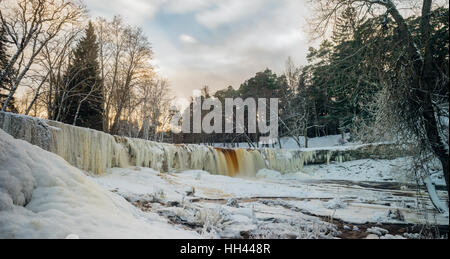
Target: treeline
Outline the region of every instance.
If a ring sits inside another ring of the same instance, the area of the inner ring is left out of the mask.
[[[285,114],[288,107],[285,105],[289,100],[294,91],[294,85],[290,85],[288,80],[284,75],[278,76],[269,69],[259,72],[253,77],[247,80],[241,85],[239,89],[235,89],[230,85],[226,89],[220,90],[212,94],[208,86],[204,86],[201,90],[201,95],[200,97],[202,101],[209,98],[216,98],[221,102],[222,110],[222,128],[221,133],[206,134],[190,133],[184,133],[176,134],[175,142],[180,143],[206,143],[210,144],[217,143],[223,143],[233,145],[242,142],[246,142],[255,147],[259,147],[259,140],[262,136],[257,126],[256,133],[250,133],[247,127],[250,115],[254,119],[255,114],[249,114],[248,107],[245,105],[244,122],[244,133],[236,133],[236,106],[233,110],[233,118],[226,118],[225,99],[230,98],[234,99],[239,98],[246,100],[247,98],[266,98],[266,110],[267,122],[270,117],[270,112],[278,113],[275,111],[270,111],[270,103],[269,98],[279,98],[279,108],[281,114]],[[225,133],[226,120],[233,122],[233,133]],[[191,98],[190,107],[190,120],[193,121],[193,98]],[[211,112],[213,108],[209,110],[202,110],[202,120],[207,114]],[[258,100],[256,99],[255,103],[258,111]],[[191,122],[191,128],[190,132],[193,132],[193,126]],[[213,118],[212,123],[216,123]],[[281,125],[279,129],[284,129]]]
[[[202,88],[202,98],[214,97],[219,99],[224,106],[224,98],[279,98],[279,137],[291,137],[303,146],[307,145],[307,138],[328,135],[349,133],[353,140],[379,141],[385,138],[394,138],[397,132],[394,125],[400,126],[401,122],[387,118],[389,114],[401,114],[402,107],[393,107],[394,102],[405,103],[409,101],[400,95],[394,97],[388,90],[389,86],[401,79],[397,71],[403,69],[400,60],[405,59],[405,49],[400,47],[402,39],[399,28],[393,19],[385,14],[368,19],[360,19],[356,9],[348,6],[336,20],[330,38],[322,42],[318,48],[310,48],[307,57],[308,65],[301,67],[294,65],[291,59],[287,60],[284,73],[278,76],[269,69],[258,73],[253,77],[247,80],[237,89],[230,86],[211,95],[208,87]],[[432,78],[433,86],[431,95],[437,107],[448,107],[449,43],[448,18],[448,8],[440,8],[433,11],[430,16],[431,36],[427,42],[423,42],[420,36],[421,17],[410,16],[406,21],[419,49],[425,49],[425,44],[433,46],[433,64],[435,69],[428,72],[427,77]],[[178,134],[176,142],[211,143],[230,143],[247,142],[258,147],[260,135],[247,133],[241,134]],[[306,142],[300,142],[300,136],[305,136]],[[445,112],[440,108],[439,113]],[[205,115],[210,111],[204,111]]]
[[[86,8],[79,2],[67,0],[19,0],[17,1],[1,1],[0,6],[0,101],[2,110],[42,117],[74,125],[100,130],[114,134],[149,139],[159,139],[162,118],[167,115],[169,103],[169,86],[167,80],[158,76],[150,64],[153,54],[151,45],[141,28],[126,24],[120,17],[115,17],[110,21],[100,17],[93,20],[88,17]]]

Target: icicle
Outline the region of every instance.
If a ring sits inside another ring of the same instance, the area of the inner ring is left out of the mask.
[[[109,168],[118,167],[125,168],[130,166],[147,167],[163,172],[179,171],[191,169],[204,170],[214,174],[249,177],[255,176],[258,170],[265,168],[278,171],[282,173],[299,172],[306,164],[329,163],[333,160],[339,162],[355,159],[361,159],[365,156],[374,157],[378,156],[383,157],[392,152],[384,152],[390,145],[371,145],[356,147],[351,150],[311,150],[261,149],[224,149],[198,145],[183,145],[163,144],[145,140],[114,136],[102,132],[51,121],[9,113],[0,112],[0,127],[16,138],[22,139],[57,154],[73,165],[83,170],[92,172],[96,174],[102,174]]]

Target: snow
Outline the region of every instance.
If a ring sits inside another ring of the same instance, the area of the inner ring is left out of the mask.
[[[159,189],[163,189],[168,200],[180,200],[183,196],[185,189],[194,186],[196,197],[213,198],[218,198],[229,197],[240,198],[260,196],[280,197],[293,196],[300,196],[306,193],[298,188],[291,188],[287,186],[267,183],[266,182],[248,178],[234,178],[226,176],[216,175],[212,175],[204,171],[194,170],[190,170],[179,173],[161,174],[152,169],[146,168],[140,168],[139,171],[119,168],[110,169],[104,176],[94,178],[97,182],[105,188],[112,190],[117,189],[117,192],[131,200],[139,199],[143,195],[151,194]],[[197,175],[201,175],[200,179]]]
[[[169,145],[134,139],[114,137],[103,133],[23,116],[11,117],[0,113],[0,127],[29,142],[42,147],[44,138],[50,136],[52,140],[48,148],[55,154],[11,137],[0,129],[0,237],[31,238],[134,238],[139,237],[152,238],[334,238],[340,235],[338,228],[325,219],[340,219],[353,231],[359,231],[358,224],[424,224],[428,218],[441,225],[448,225],[448,214],[440,214],[434,208],[426,192],[417,192],[415,176],[411,173],[409,157],[388,160],[366,159],[345,162],[341,152],[369,146],[353,143],[338,145],[339,135],[309,140],[312,148],[297,150],[262,149],[258,150],[235,149],[231,151],[196,145]],[[435,173],[424,183],[440,186],[444,184],[441,167],[431,165]],[[233,167],[224,158],[227,152],[235,152],[238,162],[238,171],[229,169]],[[438,188],[433,199],[447,200],[448,193]],[[313,166],[307,163],[325,159],[328,163]],[[381,238],[400,238],[393,233],[381,235]],[[331,161],[331,154],[336,155],[337,162]]]
[[[276,178],[274,179],[281,177],[281,173],[280,172],[268,169],[260,169],[256,175],[257,178]]]
[[[348,146],[356,145],[356,143],[347,142],[343,145],[342,145],[340,141],[343,137],[340,135],[330,135],[328,136],[319,137],[313,138],[309,138],[308,141],[308,148],[318,148],[338,146]],[[303,146],[299,148],[297,143],[294,139],[290,137],[286,137],[282,138],[281,139],[282,148],[287,149],[295,149],[304,148],[305,146],[305,139],[302,135],[300,138],[300,142]],[[347,133],[346,135],[346,139],[348,139],[349,135]]]
[[[399,235],[393,235],[387,234],[385,235],[380,237],[380,239],[390,239],[388,240],[397,239],[407,239]]]
[[[236,222],[247,221],[247,224],[254,224],[254,221],[233,210],[236,206],[226,206],[231,198],[238,202],[238,208],[252,208],[260,223],[261,216],[269,213],[277,218],[280,217],[280,209],[285,208],[296,217],[302,212],[327,217],[332,216],[350,223],[363,224],[368,222],[377,223],[416,224],[424,221],[417,215],[418,199],[426,203],[427,208],[432,209],[427,197],[418,195],[415,189],[388,188],[379,188],[378,184],[367,182],[332,180],[302,173],[281,175],[274,172],[267,173],[263,169],[261,178],[235,178],[224,176],[212,175],[204,171],[192,170],[178,173],[162,174],[147,168],[142,168],[138,171],[134,170],[114,168],[108,171],[106,175],[93,178],[103,187],[110,190],[115,190],[129,200],[136,200],[149,198],[145,194],[152,193],[159,188],[163,189],[166,195],[162,204],[170,204],[175,201],[180,204],[193,202],[197,210],[216,208],[220,204]],[[444,224],[448,224],[448,216],[435,213],[438,221]],[[195,188],[195,194],[192,198],[184,195],[185,188]],[[399,211],[400,217],[393,217],[392,211]],[[366,165],[368,161],[360,161],[360,166]],[[445,197],[445,193],[439,192],[440,199]],[[383,175],[378,179],[383,185]]]
[[[106,191],[79,170],[70,165],[59,157],[21,140],[14,139],[0,129],[0,195],[1,199],[0,216],[0,238],[63,238],[76,236],[82,238],[181,238],[192,238],[199,237],[196,233],[179,229],[168,224],[165,219],[155,214],[145,214],[127,202],[119,195]]]
[[[329,201],[324,203],[324,206],[328,209],[332,209],[332,210],[344,208],[346,207],[346,205],[342,200],[338,198],[335,198]]]
[[[381,160],[367,159],[343,162],[344,163],[333,163],[329,165],[315,165],[305,166],[302,171],[307,174],[313,177],[324,179],[342,180],[363,181],[394,182],[407,183],[411,183],[415,181],[414,176],[409,169],[409,165],[411,160],[410,158],[400,158],[392,160]]]
[[[442,142],[447,153],[448,155],[449,153],[449,104],[447,103],[439,105],[441,110],[440,117],[438,114],[437,116],[440,123],[439,132]]]
[[[441,213],[444,213],[448,215],[449,211],[448,207],[441,201],[437,194],[435,186],[430,177],[426,177],[424,180],[425,183],[427,187],[428,192],[433,203]]]
[[[357,145],[357,143],[347,142],[342,145],[340,141],[343,137],[340,135],[331,135],[327,136],[312,138],[308,138],[308,148],[321,148],[328,147],[326,148],[333,147],[352,146]],[[305,139],[303,136],[299,136],[301,147],[299,147],[296,141],[291,137],[281,137],[281,145],[283,149],[299,150],[305,148]],[[249,144],[245,142],[240,143],[236,143],[236,146],[240,148],[252,148]],[[214,147],[232,147],[228,144],[218,143],[214,143]],[[346,134],[346,139],[349,139],[349,134]],[[276,143],[275,148],[277,148],[280,146]]]

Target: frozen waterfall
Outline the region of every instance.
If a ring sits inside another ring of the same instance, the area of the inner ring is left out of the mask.
[[[306,163],[328,163],[332,161],[342,162],[355,159],[370,158],[390,159],[400,155],[397,149],[392,145],[383,144],[379,145],[364,145],[352,147],[342,147],[330,150],[320,149],[297,150],[275,149],[264,148],[258,149],[227,149],[198,145],[179,145],[158,143],[145,140],[114,136],[98,131],[22,115],[0,112],[0,128],[16,138],[22,139],[58,155],[77,168],[97,174],[103,174],[108,168],[119,167],[123,168],[132,166],[147,167],[163,172],[193,169],[203,170],[214,174],[249,177],[255,176],[259,169],[267,168],[284,173],[299,172]]]

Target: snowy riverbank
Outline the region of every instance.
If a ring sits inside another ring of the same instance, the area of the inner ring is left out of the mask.
[[[61,158],[38,147],[21,140],[16,140],[0,129],[0,238],[64,238],[71,234],[75,234],[81,238],[195,238],[200,236],[192,231],[181,230],[177,227],[167,223],[167,220],[154,213],[144,213],[133,206],[120,196],[104,189],[80,170],[70,165]]]
[[[425,192],[418,194],[408,175],[393,178],[394,172],[404,173],[400,169],[407,159],[390,161],[362,160],[338,164],[343,168],[359,168],[355,170],[342,170],[348,174],[337,181],[337,164],[323,165],[319,168],[307,167],[302,173],[284,174],[265,169],[259,172],[256,178],[235,178],[211,174],[197,169],[178,173],[161,173],[149,168],[135,167],[109,169],[103,176],[92,175],[75,168],[59,157],[21,140],[15,140],[0,129],[0,238],[64,238],[72,234],[81,238],[287,238],[335,238],[364,237],[375,231],[372,226],[388,228],[389,234],[382,231],[380,238],[416,237],[412,225],[428,222],[448,227],[448,215],[437,214],[431,205]],[[356,172],[369,172],[379,166],[379,172],[368,182]],[[447,197],[447,192],[439,191],[441,198]]]

